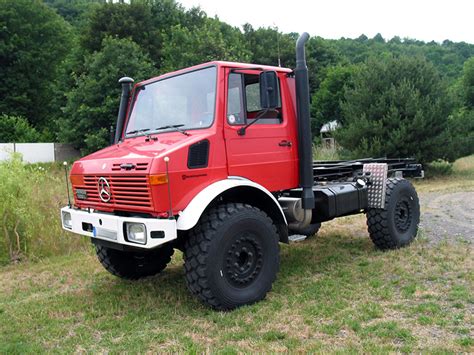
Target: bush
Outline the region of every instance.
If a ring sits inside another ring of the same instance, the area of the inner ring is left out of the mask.
[[[453,164],[449,162],[442,160],[436,160],[426,165],[425,168],[426,176],[427,178],[443,176],[448,176],[452,174],[453,172]]]
[[[3,113],[0,117],[0,142],[9,143],[21,143],[36,142],[40,140],[40,135],[33,126],[32,127],[26,119],[20,116],[10,116]]]
[[[44,165],[28,165],[23,163],[20,154],[13,154],[9,160],[0,162],[0,217],[2,227],[0,231],[3,241],[0,245],[0,263],[16,262],[25,259],[33,259],[46,256],[68,253],[79,248],[83,248],[88,245],[84,239],[68,235],[62,230],[59,215],[59,208],[67,204],[64,174],[54,164],[49,168]]]

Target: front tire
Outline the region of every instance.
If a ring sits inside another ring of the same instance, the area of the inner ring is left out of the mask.
[[[143,277],[152,276],[160,272],[165,269],[167,265],[171,260],[174,250],[172,246],[166,244],[156,250],[144,251],[121,251],[96,244],[95,247],[97,256],[99,261],[105,269],[113,275],[124,279],[135,280]]]
[[[230,310],[246,304],[251,304],[263,299],[271,288],[279,267],[279,250],[277,230],[271,219],[263,211],[249,205],[240,203],[227,203],[212,208],[202,216],[200,222],[190,233],[185,245],[184,257],[185,261],[186,282],[189,290],[207,305],[219,310]]]
[[[417,234],[420,217],[420,209],[418,196],[412,184],[407,180],[400,178],[389,178],[386,182],[385,208],[381,209],[377,208],[369,209],[367,213],[367,223],[370,236],[373,242],[381,250],[395,249],[406,246],[414,240]]]

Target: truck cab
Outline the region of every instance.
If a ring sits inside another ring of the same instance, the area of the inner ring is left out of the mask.
[[[123,132],[118,143],[75,162],[72,168],[71,175],[76,206],[112,212],[118,211],[146,213],[156,217],[169,217],[171,207],[173,217],[183,211],[197,193],[213,183],[232,176],[246,178],[262,186],[269,191],[282,191],[298,186],[298,163],[294,77],[289,69],[224,62],[211,62],[158,77],[136,84],[131,93]],[[278,106],[273,110],[266,110],[260,106],[260,92],[259,75],[265,70],[273,70],[278,78]],[[99,177],[104,177],[113,192],[105,202],[96,189]],[[86,193],[78,196],[76,190],[82,186]],[[168,176],[165,167],[164,157],[169,159]],[[246,124],[245,134],[238,133]],[[168,195],[168,186],[171,191],[171,202]]]
[[[392,208],[385,195],[402,189],[403,203],[386,219],[393,222],[395,231],[374,231],[380,246],[397,247],[408,244],[416,234],[419,217],[419,207],[414,189],[404,181],[387,184],[389,171],[410,173],[421,169],[411,161],[370,160],[365,163],[339,162],[317,164],[313,162],[309,118],[309,96],[306,64],[304,60],[304,44],[308,37],[305,33],[297,42],[297,66],[296,70],[262,65],[215,61],[170,73],[134,84],[131,78],[121,78],[122,96],[113,145],[74,162],[70,174],[74,201],[61,210],[63,229],[89,237],[95,245],[99,260],[108,271],[119,277],[133,279],[156,274],[165,268],[175,248],[183,250],[185,257],[186,281],[189,289],[205,303],[216,309],[229,309],[261,300],[270,289],[278,269],[278,242],[288,243],[290,234],[313,235],[322,222],[340,216],[357,213],[382,214]],[[404,227],[396,229],[395,218]],[[379,183],[380,191],[369,188]]]

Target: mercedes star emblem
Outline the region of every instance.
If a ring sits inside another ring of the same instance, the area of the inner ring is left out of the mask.
[[[98,181],[98,187],[99,195],[100,199],[104,202],[109,202],[111,198],[111,191],[110,186],[106,178],[102,177],[100,177]]]

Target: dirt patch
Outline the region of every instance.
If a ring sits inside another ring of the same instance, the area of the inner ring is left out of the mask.
[[[459,239],[474,243],[474,191],[464,191],[460,192],[431,192],[420,194],[421,212],[421,221],[420,226],[426,238],[431,242],[435,243],[444,240],[450,241]]]

